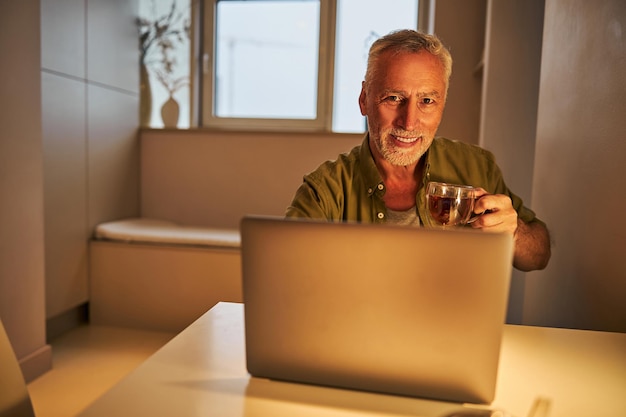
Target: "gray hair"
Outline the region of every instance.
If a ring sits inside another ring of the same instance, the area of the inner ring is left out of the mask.
[[[436,36],[426,34],[413,30],[406,29],[392,32],[378,39],[371,45],[368,56],[367,67],[365,78],[365,83],[369,84],[374,77],[380,55],[388,51],[393,51],[394,54],[405,53],[417,53],[425,50],[439,59],[443,67],[444,71],[445,84],[447,89],[452,71],[452,58],[450,52]]]

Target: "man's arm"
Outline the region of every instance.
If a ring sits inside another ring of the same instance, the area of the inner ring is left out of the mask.
[[[540,270],[546,267],[551,256],[551,249],[549,233],[544,224],[539,222],[526,223],[520,219],[517,219],[518,226],[514,234],[515,249],[513,265],[518,269],[523,271]]]
[[[486,213],[472,223],[472,227],[492,232],[513,233],[515,246],[513,266],[522,271],[540,270],[546,267],[551,256],[551,249],[549,233],[544,224],[538,220],[527,223],[520,219],[512,205],[511,200],[508,196],[500,194],[490,195],[481,190],[474,209],[475,213]]]
[[[304,218],[315,219],[328,219],[322,207],[322,204],[317,194],[311,185],[305,180],[297,190],[293,199],[285,214],[286,217]]]

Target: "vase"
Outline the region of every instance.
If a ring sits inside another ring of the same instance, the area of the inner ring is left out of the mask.
[[[179,105],[175,99],[171,96],[166,100],[161,109],[161,115],[164,127],[169,128],[176,128],[178,124],[179,118]]]
[[[149,74],[146,66],[142,63],[140,66],[140,101],[139,105],[140,109],[139,120],[141,127],[150,127],[151,122],[152,110],[152,95]]]

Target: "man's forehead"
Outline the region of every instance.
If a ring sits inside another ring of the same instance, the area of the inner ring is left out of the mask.
[[[414,91],[410,91],[403,88],[382,88],[380,91],[381,94],[388,95],[401,95],[403,96],[414,95],[418,97],[440,97],[444,94],[438,89],[427,89]]]

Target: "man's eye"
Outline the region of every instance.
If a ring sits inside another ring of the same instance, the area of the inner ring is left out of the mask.
[[[423,98],[422,101],[423,104],[433,104],[436,102],[431,98]]]
[[[391,102],[396,103],[398,103],[402,101],[401,97],[399,96],[391,95],[393,96],[386,96],[383,101]]]

